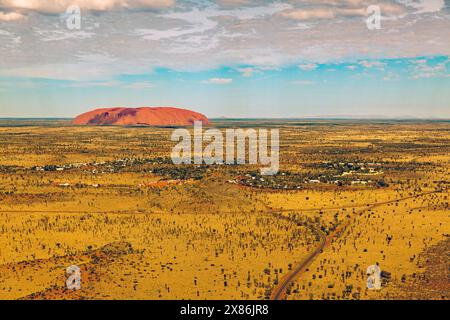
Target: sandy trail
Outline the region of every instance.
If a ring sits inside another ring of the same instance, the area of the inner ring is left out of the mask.
[[[356,212],[348,219],[338,226],[334,232],[327,236],[320,230],[316,228],[312,228],[312,232],[319,236],[320,240],[318,244],[312,252],[310,253],[296,265],[294,269],[286,275],[274,289],[271,295],[271,300],[282,300],[286,299],[286,292],[288,287],[292,284],[294,280],[301,276],[301,274],[305,272],[306,269],[323,251],[327,247],[332,243],[332,241],[340,235],[350,223],[365,211],[374,209],[381,206],[400,202],[415,198],[418,198],[427,195],[446,192],[444,189],[440,191],[432,191],[423,193],[418,195],[405,197],[388,201],[377,203],[369,204],[366,209]],[[290,218],[274,211],[272,213],[277,216],[284,219],[290,219]],[[349,208],[347,205],[342,208]],[[356,208],[361,206],[355,206]]]

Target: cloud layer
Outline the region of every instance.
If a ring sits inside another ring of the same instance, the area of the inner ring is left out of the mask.
[[[165,8],[174,6],[176,0],[0,0],[0,7],[11,11],[18,10],[24,10],[35,11],[45,13],[61,13],[67,10],[69,7],[74,5],[78,6],[83,10],[106,11],[118,9],[161,8]]]
[[[381,30],[368,30],[366,24],[367,8],[373,2],[365,0],[293,0],[287,1],[237,0],[202,1],[148,0],[0,0],[0,76],[29,77],[76,80],[107,80],[119,75],[152,72],[156,67],[191,71],[212,69],[222,66],[235,66],[244,78],[249,78],[265,69],[271,69],[294,64],[304,71],[313,70],[319,63],[346,61],[367,61],[366,66],[376,59],[444,55],[450,55],[450,13],[443,0],[418,0],[378,1],[383,17]],[[68,30],[66,22],[65,10],[72,4],[80,5],[82,12],[80,30]],[[382,68],[374,64],[372,68]]]

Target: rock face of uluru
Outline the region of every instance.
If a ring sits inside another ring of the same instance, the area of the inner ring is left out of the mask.
[[[129,125],[158,126],[187,126],[191,125],[196,121],[200,121],[205,125],[211,123],[204,115],[188,110],[170,107],[143,107],[141,108],[111,108],[97,109],[80,115],[75,118],[72,123],[76,125],[120,125],[125,126]]]

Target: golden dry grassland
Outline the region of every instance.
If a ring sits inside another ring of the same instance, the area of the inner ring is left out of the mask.
[[[64,122],[38,122],[2,121],[0,129],[0,299],[269,299],[286,277],[326,239],[325,247],[287,284],[283,299],[449,299],[448,262],[449,245],[450,223],[449,216],[450,122],[377,122],[373,121],[263,122],[215,122],[216,127],[280,128],[281,155],[279,175],[272,177],[260,177],[256,166],[173,165],[170,160],[170,152],[175,143],[170,141],[171,128],[101,127],[73,127]],[[377,262],[386,274],[381,291],[366,290],[366,268]],[[66,267],[78,264],[82,274],[82,289],[77,292],[65,289]]]

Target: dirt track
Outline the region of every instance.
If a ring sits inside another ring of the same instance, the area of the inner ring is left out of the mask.
[[[358,211],[351,217],[345,221],[339,226],[336,229],[333,233],[327,236],[319,229],[313,229],[312,231],[320,237],[320,241],[314,250],[305,257],[302,261],[297,264],[295,268],[284,277],[271,293],[270,300],[284,300],[286,297],[286,291],[293,281],[299,277],[306,269],[323,251],[335,238],[339,236],[342,231],[358,216],[368,209],[373,209],[380,206],[399,202],[432,194],[440,193],[444,191],[433,191],[420,194],[415,196],[411,196],[393,200],[372,204],[369,205],[366,209]],[[271,212],[275,215],[284,219],[291,219],[279,213]]]

